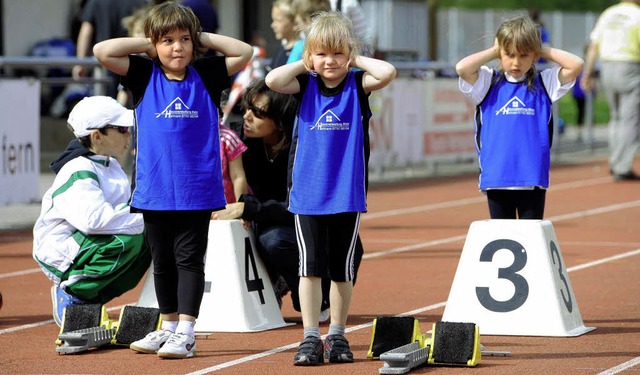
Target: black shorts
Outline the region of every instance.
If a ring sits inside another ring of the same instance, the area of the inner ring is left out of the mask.
[[[330,215],[295,215],[295,225],[300,259],[299,276],[305,277],[310,276],[320,277],[329,276],[332,281],[343,282],[353,281],[355,275],[354,266],[354,259],[361,214],[357,212],[350,212]]]

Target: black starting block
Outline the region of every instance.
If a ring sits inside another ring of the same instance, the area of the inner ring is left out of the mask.
[[[390,350],[385,351],[379,355],[379,359],[385,362],[384,366],[379,369],[379,374],[403,374],[408,372],[412,369],[424,365],[445,365],[474,367],[480,362],[482,354],[479,339],[479,329],[474,323],[438,322],[433,325],[432,336],[429,338],[419,333],[419,329],[416,318],[412,325],[401,321],[391,322],[395,319],[401,318],[405,321],[407,317],[387,317],[390,321],[382,325],[377,325],[378,321],[374,320],[372,341],[368,357],[373,358],[375,353],[374,348],[385,348],[391,345],[396,345],[403,340],[408,341]],[[381,328],[389,331],[381,331]]]
[[[134,306],[124,306],[121,311],[119,321],[110,320],[103,305],[71,305],[65,309],[62,327],[56,343],[56,352],[64,354],[69,353],[77,353],[108,345],[121,345],[128,346],[133,342],[144,337],[149,333],[158,329],[161,325],[160,309]]]

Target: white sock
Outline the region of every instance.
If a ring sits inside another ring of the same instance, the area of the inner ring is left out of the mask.
[[[175,332],[178,325],[178,321],[163,321],[162,324],[161,328],[162,330],[166,330],[172,332],[172,333]]]
[[[184,320],[178,322],[177,327],[175,331],[175,333],[179,334],[183,334],[187,335],[191,337],[194,337],[194,328],[195,322],[188,321]]]

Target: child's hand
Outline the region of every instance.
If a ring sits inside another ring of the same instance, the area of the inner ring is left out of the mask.
[[[500,46],[497,38],[495,38],[494,41],[493,50],[494,48],[494,56],[496,59],[500,58]]]
[[[145,52],[148,57],[152,59],[155,59],[157,56],[157,51],[154,44],[151,42],[150,38],[147,38],[147,39],[149,43],[149,47]]]
[[[219,211],[213,212],[211,216],[211,220],[227,220],[240,219],[242,215],[244,208],[244,202],[237,202],[235,203],[227,204],[225,209]]]

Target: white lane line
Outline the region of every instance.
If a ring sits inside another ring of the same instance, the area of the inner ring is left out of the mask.
[[[546,219],[552,222],[555,222],[606,213],[630,208],[640,206],[640,200],[633,201],[616,204],[572,213],[554,216]],[[385,255],[404,252],[438,245],[442,244],[455,242],[464,240],[467,235],[460,235],[447,238],[424,242],[388,250],[368,253],[363,256],[363,259],[368,259]]]
[[[552,221],[552,222],[571,219],[589,216],[611,212],[640,206],[640,200],[632,201],[591,209],[559,215],[554,216],[546,219]]]
[[[620,254],[598,260],[567,268],[567,272],[575,271],[587,268],[606,263],[640,254],[640,248],[635,250]]]
[[[0,279],[5,278],[17,276],[21,276],[33,273],[39,272],[42,270],[39,268],[32,268],[34,269],[30,269],[12,272],[8,273],[0,274]]]
[[[296,342],[288,345],[283,346],[260,353],[230,361],[214,366],[186,374],[187,375],[202,375],[221,370],[230,367],[274,354],[297,348],[300,342]],[[410,311],[397,315],[398,316],[412,315],[431,310],[434,310],[445,306],[446,302],[442,302],[435,304]],[[346,329],[346,333],[352,332],[373,326],[373,322],[369,323],[366,323]],[[323,338],[327,336],[324,334]]]
[[[636,357],[636,358],[604,371],[599,373],[598,375],[612,375],[617,374],[623,371],[625,371],[639,364],[640,364],[640,357]]]
[[[454,207],[478,203],[486,202],[486,197],[481,195],[475,197],[467,198],[451,201],[442,202],[413,207],[390,210],[374,213],[368,213],[362,216],[361,220],[369,220],[414,213]],[[570,189],[587,187],[612,182],[610,177],[605,178],[597,178],[559,184],[550,188],[549,192],[565,190]]]

